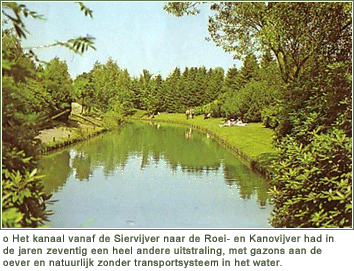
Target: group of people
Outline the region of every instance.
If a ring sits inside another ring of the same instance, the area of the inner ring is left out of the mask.
[[[185,115],[186,113],[186,117],[187,119],[194,118],[195,114],[195,112],[193,108],[191,109],[186,110]]]
[[[231,119],[226,120],[223,124],[218,125],[221,127],[225,127],[240,126],[246,126],[247,124],[248,123],[244,123],[239,117],[237,120]]]
[[[241,126],[246,126],[247,124],[248,123],[244,123],[241,118],[236,119],[238,120],[232,119],[226,119],[224,123],[219,125],[220,127],[224,127]],[[195,115],[195,112],[193,108],[186,110],[185,115],[186,113],[186,119],[193,119]],[[204,115],[204,119],[209,119],[212,117],[211,113],[205,113]]]

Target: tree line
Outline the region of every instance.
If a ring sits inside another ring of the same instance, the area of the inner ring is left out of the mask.
[[[91,70],[78,75],[73,82],[73,90],[70,98],[84,105],[85,111],[89,112],[95,108],[105,112],[115,112],[121,117],[128,116],[138,109],[147,111],[150,116],[158,112],[183,113],[190,108],[195,108],[198,115],[210,113],[214,117],[235,118],[239,117],[248,122],[259,122],[264,119],[267,127],[276,126],[268,120],[271,116],[267,114],[276,101],[281,84],[281,76],[277,68],[276,63],[268,51],[266,55],[260,56],[260,62],[254,54],[248,54],[241,68],[231,67],[226,71],[220,67],[213,68],[197,67],[185,67],[183,71],[177,66],[164,78],[159,74],[155,75],[145,68],[138,77],[131,77],[128,71],[119,67],[117,62],[110,58],[105,64],[96,62]]]

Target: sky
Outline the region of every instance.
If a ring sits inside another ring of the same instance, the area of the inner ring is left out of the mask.
[[[197,67],[204,66],[208,68],[222,67],[226,70],[235,65],[239,67],[243,64],[233,59],[231,55],[219,48],[212,42],[208,42],[204,39],[209,36],[207,29],[208,17],[211,13],[208,6],[203,6],[200,14],[196,16],[190,16],[176,17],[162,10],[165,2],[83,2],[89,8],[93,10],[93,19],[86,17],[80,10],[79,5],[73,2],[22,2],[27,8],[45,16],[45,21],[30,18],[26,18],[25,23],[30,34],[22,43],[23,48],[31,48],[51,44],[56,41],[65,41],[71,38],[89,35],[96,38],[95,43],[96,51],[90,50],[81,55],[75,54],[67,49],[58,47],[44,48],[40,47],[34,50],[40,59],[46,61],[56,57],[67,62],[70,74],[74,78],[81,73],[90,71],[96,61],[104,64],[110,57],[117,62],[119,67],[127,70],[131,76],[139,76],[145,68],[155,75],[160,74],[165,78],[177,66],[183,71],[185,67]]]

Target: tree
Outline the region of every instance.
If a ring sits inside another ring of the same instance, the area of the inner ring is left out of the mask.
[[[267,68],[259,69],[258,62],[254,54],[247,55],[239,72],[236,68],[231,68],[228,73],[224,88],[227,91],[219,96],[219,101],[222,113],[228,118],[240,118],[247,122],[257,122],[261,121],[261,113],[263,109],[268,106],[274,101],[274,97],[276,93],[276,89],[273,87],[277,81],[276,78],[276,72],[272,77],[268,78],[265,74],[267,73]]]
[[[73,83],[73,94],[72,92],[73,99],[75,99],[79,100],[82,106],[81,114],[84,114],[85,110],[88,114],[89,113],[94,105],[94,99],[95,91],[93,82],[92,77],[92,73],[85,73],[85,72],[82,74],[77,76]]]
[[[34,94],[25,84],[27,80],[34,78],[35,68],[34,63],[23,54],[19,39],[10,31],[5,30],[3,33],[3,61],[5,64],[2,71],[3,75],[2,82],[2,127],[3,165],[11,171],[17,169],[24,170],[29,165],[22,161],[24,157],[30,157],[35,155],[37,143],[33,140],[35,135],[35,128],[40,126],[36,123],[42,115],[34,111],[35,104],[32,104],[31,101],[35,100]],[[33,164],[30,163],[30,168],[33,169]],[[16,137],[13,135],[19,135]]]
[[[181,104],[182,102],[183,109],[184,111],[193,106],[193,105],[195,101],[193,101],[197,98],[195,93],[197,86],[196,78],[197,74],[197,67],[193,67],[189,68],[187,66],[182,74],[181,80],[183,85],[183,94]]]
[[[224,75],[224,69],[220,67],[218,67],[214,69],[210,68],[206,76],[207,78],[207,87],[205,93],[205,97],[206,103],[214,102],[223,91]]]
[[[240,86],[242,87],[246,85],[247,83],[251,81],[251,79],[255,80],[259,80],[259,67],[257,59],[255,55],[253,54],[248,54],[245,58],[242,66],[240,70]]]
[[[68,69],[67,65],[65,61],[60,61],[59,58],[54,58],[47,63],[45,68],[43,72],[42,83],[45,85],[47,93],[51,96],[51,101],[50,108],[51,112],[50,116],[53,116],[62,112],[68,109],[70,110],[67,113],[57,118],[58,120],[67,121],[70,113],[72,98],[72,81]]]
[[[143,69],[142,73],[139,78],[138,83],[139,81],[139,97],[141,106],[140,108],[147,111],[149,115],[153,114],[156,109],[157,98],[155,94],[155,92],[152,85],[153,83],[153,78],[152,80],[153,75],[147,69]]]
[[[116,92],[117,86],[117,82],[118,74],[120,73],[120,69],[116,61],[110,58],[109,58],[104,65],[96,62],[92,70],[92,78],[95,90],[95,104],[104,112],[108,111],[109,107],[109,100],[113,97]]]
[[[7,2],[2,4],[3,24],[11,28],[2,31],[3,44],[2,53],[2,130],[2,227],[38,227],[44,224],[51,212],[46,209],[50,196],[43,192],[43,186],[37,173],[36,164],[38,142],[35,138],[43,119],[51,113],[48,109],[53,100],[47,91],[48,89],[43,83],[41,74],[46,72],[38,63],[41,63],[31,49],[28,53],[24,53],[21,44],[21,38],[25,38],[28,33],[25,23],[25,18],[29,16],[36,19],[45,18],[33,11],[28,10],[25,5],[12,2]],[[92,38],[79,38],[71,39],[66,42],[57,42],[49,46],[64,46],[80,54],[89,48],[94,48]],[[88,15],[92,16],[92,12],[79,2],[81,9]],[[53,82],[54,78],[49,81],[58,86],[61,81]]]
[[[285,83],[296,79],[301,73],[306,63],[313,55],[317,55],[322,50],[326,50],[326,55],[330,56],[334,49],[348,52],[349,38],[351,34],[351,3],[306,3],[256,2],[228,2],[224,3],[213,3],[210,8],[215,14],[209,18],[208,29],[212,40],[216,45],[233,54],[235,58],[242,59],[249,54],[266,49],[270,49],[276,58]],[[198,10],[196,7],[198,3],[184,2],[182,3],[169,3],[163,8],[179,17],[185,14],[197,14]]]
[[[165,108],[167,112],[182,112],[185,108],[180,105],[182,105],[181,101],[183,97],[184,94],[181,90],[183,89],[183,85],[181,79],[181,73],[180,68],[176,67],[170,75],[166,78],[164,87],[165,89],[165,94],[166,108]]]
[[[92,84],[94,85],[95,93],[94,102],[97,107],[105,113],[111,111],[115,113],[117,118],[121,119],[132,112],[134,101],[134,92],[132,89],[132,82],[129,74],[127,70],[123,70],[118,66],[117,62],[110,58],[109,58],[104,65],[96,62],[92,70]]]
[[[239,77],[240,77],[239,71],[236,67],[232,67],[230,68],[229,68],[226,74],[226,75],[223,86],[223,92],[227,92],[227,91],[240,89]]]
[[[154,79],[154,87],[156,99],[156,108],[157,112],[161,112],[164,111],[165,97],[163,90],[163,87],[164,81],[160,73]]]
[[[276,60],[283,83],[281,90],[277,96],[277,110],[274,116],[277,122],[277,138],[276,145],[279,150],[279,157],[274,160],[272,175],[274,210],[271,224],[276,227],[351,227],[352,179],[352,169],[350,161],[352,155],[351,140],[351,128],[352,100],[351,96],[352,38],[352,4],[348,2],[319,3],[309,2],[259,2],[255,3],[245,2],[213,3],[210,8],[215,14],[209,18],[208,29],[212,40],[226,51],[232,53],[235,58],[243,59],[251,53],[270,53]],[[178,16],[197,13],[196,4],[184,2],[169,4],[164,9]]]
[[[190,107],[194,107],[205,104],[207,103],[206,96],[207,83],[208,81],[206,68],[203,66],[198,68],[195,77],[195,85],[192,94],[191,93],[192,98],[190,101],[189,105]]]

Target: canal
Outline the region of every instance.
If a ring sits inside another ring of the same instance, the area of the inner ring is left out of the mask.
[[[55,212],[50,218],[48,225],[57,228],[269,228],[268,220],[271,209],[267,196],[268,184],[261,176],[250,170],[247,166],[214,140],[209,135],[185,126],[166,124],[152,124],[136,122],[70,147],[41,157],[40,164],[41,174],[45,175],[44,181],[46,192],[52,193],[55,204],[47,207]]]

